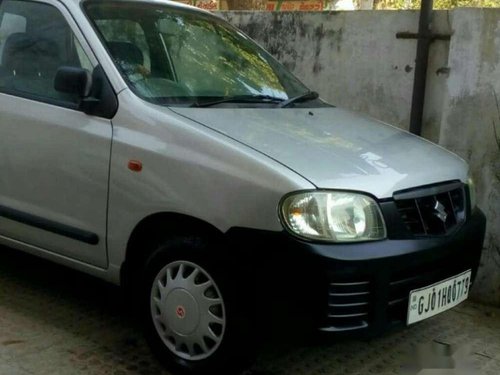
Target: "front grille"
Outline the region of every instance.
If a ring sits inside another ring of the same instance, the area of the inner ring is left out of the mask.
[[[370,296],[370,282],[366,281],[346,282],[334,281],[329,283],[328,296],[328,306],[327,319],[330,330],[341,331],[363,328],[368,326]]]
[[[407,229],[415,236],[428,236],[443,235],[449,233],[458,227],[465,221],[466,201],[465,190],[463,184],[453,183],[454,184],[435,187],[430,187],[414,190],[408,193],[394,194],[394,200],[399,213]]]

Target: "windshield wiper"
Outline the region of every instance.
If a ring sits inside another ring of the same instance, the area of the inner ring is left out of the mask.
[[[284,99],[276,97],[265,95],[241,95],[239,96],[224,97],[219,99],[203,102],[198,101],[192,104],[191,107],[208,107],[224,103],[283,103]]]
[[[289,99],[281,102],[279,105],[280,108],[285,108],[295,103],[300,102],[318,99],[319,98],[319,94],[317,92],[313,91],[309,91],[305,93]]]

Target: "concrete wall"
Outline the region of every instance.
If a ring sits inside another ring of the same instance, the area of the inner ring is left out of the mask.
[[[221,14],[265,47],[309,86],[320,93],[323,98],[335,105],[360,111],[408,130],[413,82],[416,41],[395,39],[398,31],[417,31],[418,11],[360,11],[355,12],[285,13],[230,12]],[[434,12],[433,32],[453,34],[450,42],[436,41],[432,46],[427,80],[426,107],[424,113],[423,136],[445,146],[470,162],[478,187],[478,202],[488,217],[488,231],[477,285],[474,291],[476,299],[500,306],[500,140],[494,136],[500,137],[500,10],[457,9],[459,10]]]
[[[500,10],[461,9],[451,12],[450,20],[454,33],[450,46],[449,59],[450,73],[443,95],[442,119],[439,140],[442,145],[460,155],[470,163],[478,188],[478,203],[488,216],[488,230],[482,260],[482,266],[477,283],[474,289],[476,298],[500,305]]]

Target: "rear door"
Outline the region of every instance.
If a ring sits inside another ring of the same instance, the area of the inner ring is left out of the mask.
[[[108,182],[112,129],[110,120],[86,115],[78,109],[78,98],[54,90],[54,80],[57,69],[62,66],[82,67],[91,71],[97,64],[96,60],[73,20],[63,6],[55,1],[36,1],[2,0],[0,6],[0,236],[103,268],[107,266],[106,239],[106,222]]]

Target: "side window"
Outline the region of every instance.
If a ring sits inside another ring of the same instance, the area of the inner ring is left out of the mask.
[[[72,103],[76,103],[78,98],[54,90],[54,81],[57,70],[62,66],[71,66],[84,68],[91,71],[92,65],[88,57],[72,32],[63,15],[53,6],[46,4],[15,0],[5,0],[0,3],[0,91],[22,96],[32,97],[36,99]]]
[[[96,23],[104,38],[113,58],[119,67],[132,82],[142,79],[144,75],[148,75],[151,71],[151,57],[148,43],[144,31],[139,23],[128,20],[107,20],[97,20]]]

